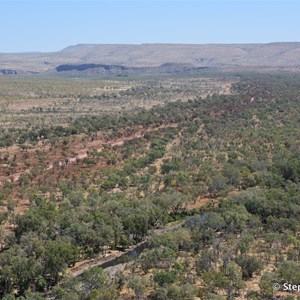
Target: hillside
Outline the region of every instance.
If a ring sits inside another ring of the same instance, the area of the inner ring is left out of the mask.
[[[55,72],[56,68],[61,65],[70,64],[76,65],[87,64],[99,64],[123,66],[132,68],[149,67],[157,67],[167,63],[184,64],[188,64],[195,67],[209,67],[226,69],[239,68],[256,68],[298,70],[300,65],[300,42],[290,43],[248,44],[197,44],[193,45],[183,44],[152,44],[130,45],[78,44],[80,45],[70,46],[57,52],[49,53],[24,53],[14,54],[4,53],[0,54],[0,74],[31,73]]]

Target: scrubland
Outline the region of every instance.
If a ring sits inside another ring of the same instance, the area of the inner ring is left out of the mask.
[[[175,299],[297,299],[298,293],[284,290],[283,283],[300,284],[299,242],[300,208],[300,118],[300,76],[296,74],[221,73],[192,76],[165,76],[136,78],[132,77],[90,78],[0,77],[0,221],[0,298],[7,299]],[[111,269],[101,263],[114,260],[142,243],[145,247],[129,260],[121,262]],[[275,283],[279,283],[279,291],[273,288]]]

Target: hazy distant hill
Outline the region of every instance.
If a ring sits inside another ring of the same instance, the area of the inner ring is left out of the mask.
[[[86,65],[91,64],[106,65],[121,66],[130,68],[155,67],[168,63],[175,64],[183,64],[190,65],[194,67],[216,67],[223,68],[248,67],[296,69],[300,68],[300,43],[297,42],[293,43],[246,44],[234,44],[230,45],[220,44],[191,45],[185,44],[153,44],[131,45],[97,45],[83,44],[68,47],[60,51],[51,53],[38,53],[0,54],[0,74],[10,74],[26,72],[44,72],[55,71],[58,66],[65,65]]]

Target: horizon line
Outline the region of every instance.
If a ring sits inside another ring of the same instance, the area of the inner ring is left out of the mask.
[[[299,43],[300,45],[300,41],[273,41],[271,42],[249,42],[245,43],[241,42],[223,43],[214,42],[206,43],[182,43],[166,42],[160,43],[162,42],[136,43],[81,43],[69,45],[62,48],[58,50],[41,51],[37,50],[19,51],[4,52],[0,51],[0,55],[11,54],[37,54],[56,53],[64,50],[70,47],[83,46],[136,46],[159,45],[188,45],[199,46],[204,45],[202,46],[209,45],[221,46],[223,45],[227,46],[234,45],[257,45],[280,44],[295,44]]]

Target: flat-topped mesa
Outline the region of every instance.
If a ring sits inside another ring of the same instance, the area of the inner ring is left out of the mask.
[[[157,67],[167,64],[189,64],[195,67],[215,67],[223,69],[230,68],[245,68],[249,67],[256,68],[298,69],[300,66],[300,42],[292,42],[289,43],[247,44],[152,44],[130,45],[113,44],[109,45],[101,44],[82,44],[68,47],[57,52],[47,53],[28,53],[0,54],[0,70],[10,70],[18,72],[54,72],[59,71],[63,68],[74,68],[79,70],[89,68],[100,68],[107,69]]]

